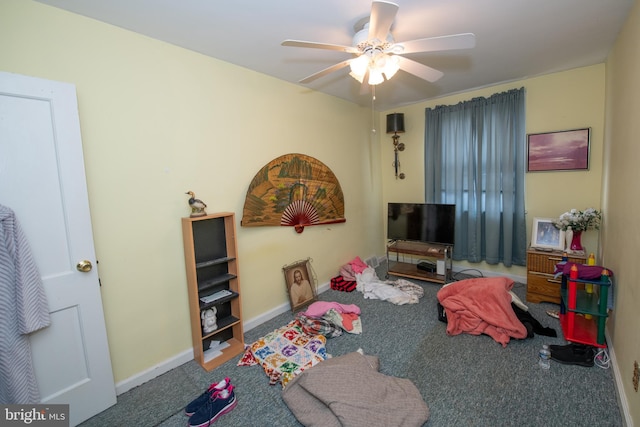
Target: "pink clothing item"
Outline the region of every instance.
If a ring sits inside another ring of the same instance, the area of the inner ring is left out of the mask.
[[[317,301],[312,303],[303,314],[308,317],[314,317],[319,318],[323,316],[329,309],[334,309],[340,313],[354,313],[358,315],[360,314],[360,309],[357,305],[353,304],[347,305],[334,302]]]
[[[360,257],[357,256],[356,258],[349,263],[352,267],[353,271],[357,274],[362,273],[365,269],[369,267],[367,264],[362,261]]]
[[[356,280],[355,273],[352,268],[351,264],[348,263],[341,267],[339,274],[346,280],[350,281],[354,281]]]
[[[358,315],[354,313],[342,313],[342,325],[346,331],[352,331],[353,329],[353,322],[359,319]]]

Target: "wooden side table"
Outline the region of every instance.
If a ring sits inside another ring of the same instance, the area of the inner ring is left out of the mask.
[[[553,251],[549,252],[531,248],[527,252],[527,285],[526,300],[533,303],[550,302],[560,304],[561,300],[561,277],[554,278],[555,267],[557,263],[562,262],[563,251]],[[586,264],[588,256],[586,252],[582,254],[568,253],[568,262],[580,264]]]

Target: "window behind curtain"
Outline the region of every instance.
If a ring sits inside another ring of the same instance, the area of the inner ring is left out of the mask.
[[[502,263],[506,266],[526,264],[526,228],[524,198],[524,181],[526,154],[525,111],[525,92],[523,88],[493,95],[488,98],[477,98],[450,106],[440,106],[426,109],[425,146],[425,202],[430,203],[452,203],[456,205],[455,244],[452,259],[473,262],[485,261],[489,264]]]

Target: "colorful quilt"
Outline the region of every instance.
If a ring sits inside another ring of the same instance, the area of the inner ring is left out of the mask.
[[[326,338],[322,335],[311,335],[304,332],[302,325],[297,319],[288,324],[258,339],[248,347],[242,359],[238,362],[238,366],[248,366],[259,364],[264,370],[270,380],[270,384],[274,385],[280,382],[284,388],[290,380],[306,369],[313,366],[327,358],[326,347]]]

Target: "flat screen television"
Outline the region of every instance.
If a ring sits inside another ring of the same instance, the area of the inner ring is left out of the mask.
[[[456,206],[452,204],[429,204],[407,203],[388,203],[388,209],[387,238],[390,240],[403,240],[450,245],[454,245],[455,218]]]

